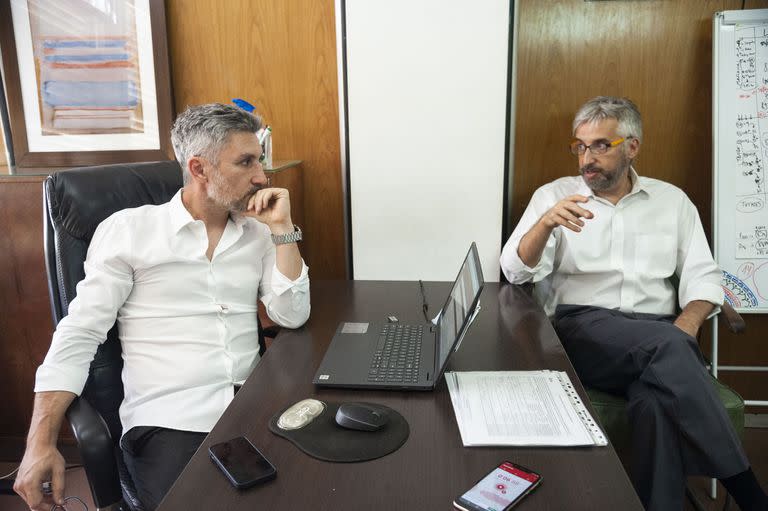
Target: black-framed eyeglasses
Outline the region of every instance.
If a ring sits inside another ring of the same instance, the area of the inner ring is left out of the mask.
[[[589,145],[578,139],[572,140],[569,146],[570,152],[574,155],[584,155],[588,148],[593,155],[601,155],[606,153],[610,148],[615,147],[628,140],[632,139],[634,137],[628,136],[626,137],[622,137],[612,141],[605,139],[600,139],[595,141]]]

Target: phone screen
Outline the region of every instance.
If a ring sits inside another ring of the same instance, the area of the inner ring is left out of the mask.
[[[502,511],[508,509],[530,489],[540,481],[540,476],[524,468],[509,462],[503,462],[456,501],[459,506],[474,511],[478,510],[489,511]]]
[[[211,446],[209,452],[212,458],[236,487],[243,488],[274,477],[276,473],[274,466],[256,449],[246,437],[238,437],[231,440]]]

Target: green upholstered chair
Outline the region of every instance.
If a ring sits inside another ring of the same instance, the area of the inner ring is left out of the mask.
[[[596,413],[596,418],[610,439],[616,449],[626,453],[630,444],[631,428],[626,411],[627,401],[623,397],[593,389],[587,388],[587,393]],[[729,387],[723,384],[713,377],[712,382],[715,387],[737,433],[743,438],[744,424],[744,402],[741,396]]]

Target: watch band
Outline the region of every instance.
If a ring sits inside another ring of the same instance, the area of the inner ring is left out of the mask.
[[[283,244],[294,243],[302,240],[302,232],[299,226],[294,224],[294,232],[283,234],[276,235],[274,234],[271,235],[272,240],[275,245],[279,245]]]

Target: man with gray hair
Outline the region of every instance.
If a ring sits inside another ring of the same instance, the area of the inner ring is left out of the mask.
[[[766,497],[753,475],[738,438],[712,384],[695,339],[700,326],[723,302],[721,273],[713,259],[696,208],[681,189],[659,180],[638,176],[632,165],[642,142],[642,124],[638,108],[627,98],[599,97],[589,100],[575,115],[570,151],[578,157],[580,176],[564,177],[538,188],[501,254],[501,268],[511,284],[536,283],[534,292],[550,318],[581,380],[590,387],[627,397],[632,427],[632,481],[647,510],[682,510],[686,475],[707,475],[719,478],[743,509],[768,509]],[[677,290],[668,280],[675,275],[680,280]]]
[[[53,501],[61,505],[64,493],[64,462],[55,443],[67,407],[83,389],[95,351],[117,318],[124,362],[122,377],[126,393],[119,412],[124,432],[120,442],[124,458],[145,510],[154,509],[234,396],[235,387],[242,384],[259,361],[257,310],[259,299],[273,322],[294,329],[307,321],[310,312],[308,271],[297,246],[302,231],[292,223],[288,190],[268,187],[262,164],[262,148],[256,133],[261,129],[261,119],[234,107],[218,104],[191,107],[178,117],[172,130],[172,143],[184,176],[184,186],[168,203],[118,211],[101,223],[94,234],[85,263],[85,278],[77,285],[77,296],[54,334],[50,350],[37,372],[35,405],[26,450],[14,488],[32,509],[50,509]],[[41,482],[52,481],[52,498],[41,494]]]

